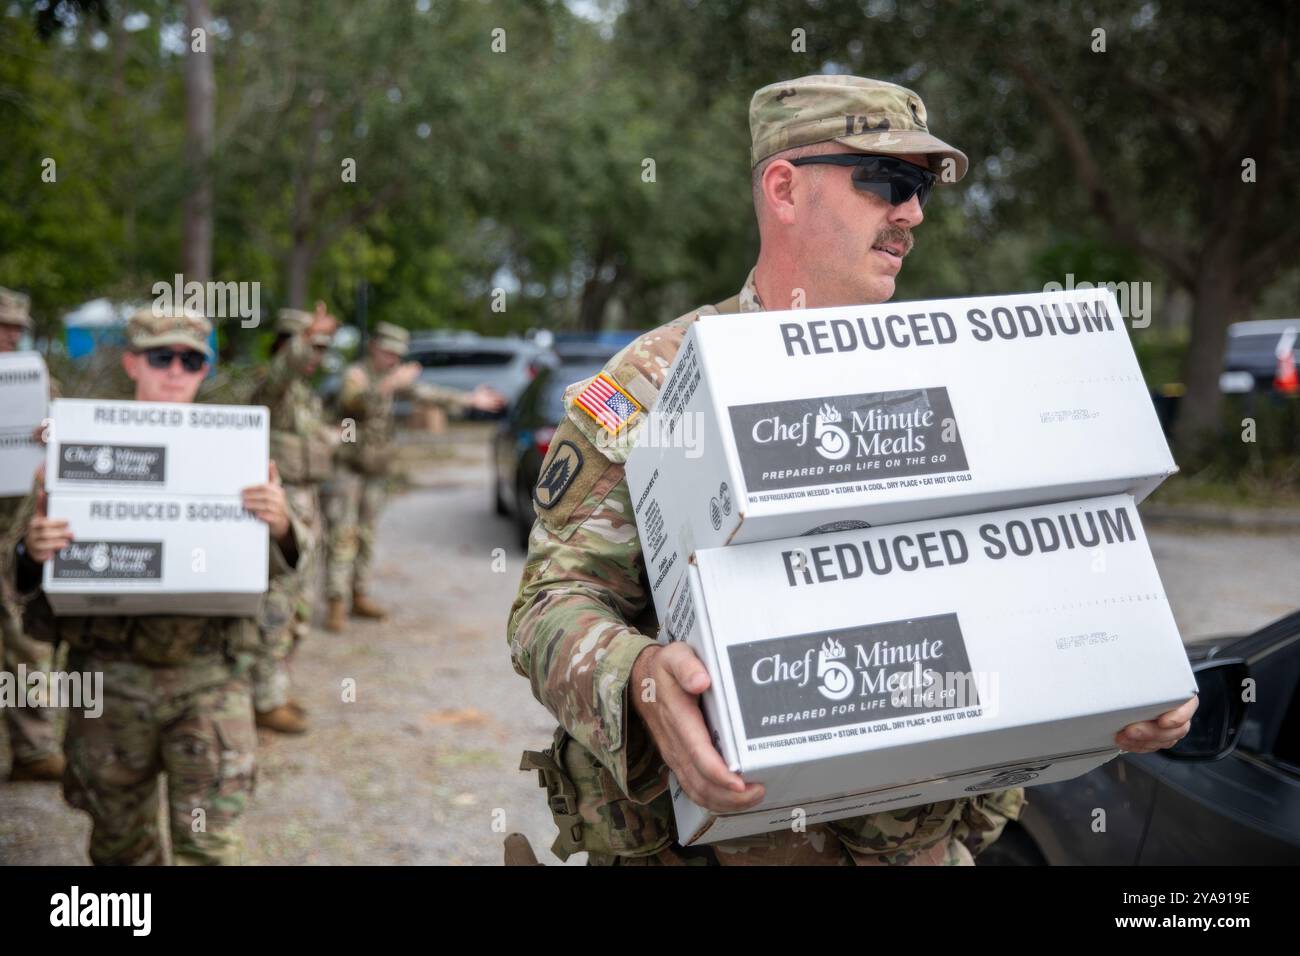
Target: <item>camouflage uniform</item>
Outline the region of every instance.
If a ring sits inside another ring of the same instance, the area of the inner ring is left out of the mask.
[[[56,730],[57,708],[44,706],[4,708],[12,759],[15,765],[31,765],[59,755],[61,751]],[[16,675],[21,665],[29,675],[37,672],[49,672],[54,665],[54,648],[33,640],[23,632],[20,613],[13,595],[5,591],[0,596],[0,660],[4,670]],[[25,296],[0,287],[0,323],[30,328],[29,299]],[[0,541],[13,542],[22,531],[18,519],[23,496],[0,498]],[[57,393],[55,385],[51,383],[52,392]]]
[[[384,503],[394,450],[395,423],[392,405],[396,394],[386,394],[378,388],[383,376],[369,359],[350,365],[344,374],[336,402],[337,413],[344,427],[344,439],[337,454],[334,477],[324,491],[329,532],[328,597],[337,600],[369,592],[375,528]],[[466,408],[467,392],[417,383],[405,390],[416,400],[456,409]],[[378,324],[376,342],[383,348],[405,356],[409,343],[409,331],[386,323]]]
[[[590,379],[571,385],[565,396],[566,412],[540,471],[544,477],[562,447],[570,467],[534,492],[538,510],[520,588],[509,619],[508,636],[515,671],[530,679],[534,695],[560,722],[554,745],[546,752],[525,754],[523,767],[540,770],[560,832],[554,848],[559,856],[586,849],[593,864],[823,864],[846,865],[967,864],[1022,812],[1025,792],[1019,789],[808,826],[807,832],[779,831],[698,847],[677,844],[666,768],[643,723],[630,708],[628,685],[636,657],[653,644],[657,628],[623,463],[633,440],[611,441],[603,426],[573,403]],[[817,76],[768,86],[755,93],[750,112],[753,166],[784,149],[833,140],[850,149],[873,153],[921,153],[953,161],[960,179],[967,157],[929,134],[921,98],[899,86],[853,77]],[[694,311],[640,337],[608,362],[604,371],[644,407],[652,406],[689,324],[701,314],[762,311],[752,272],[738,297]]]
[[[13,764],[31,764],[60,754],[60,748],[56,728],[57,707],[35,707],[3,708],[7,728]],[[48,673],[54,665],[54,647],[35,641],[23,631],[20,611],[12,596],[6,592],[0,600],[0,642],[3,648],[3,670],[17,675],[21,665],[29,676],[39,671]],[[14,537],[18,532],[18,521],[23,497],[0,498],[0,536]]]
[[[279,471],[286,497],[309,538],[299,542],[299,560],[294,574],[281,576],[271,583],[259,622],[262,633],[262,648],[251,674],[254,708],[264,714],[289,703],[290,678],[287,663],[298,643],[309,634],[312,610],[317,600],[316,585],[325,542],[319,487],[332,473],[335,438],[325,422],[321,400],[306,379],[313,359],[313,345],[329,343],[308,341],[301,333],[312,320],[309,314],[283,309],[276,330],[291,336],[274,356],[251,396],[250,403],[267,405],[270,411],[271,456]]]
[[[165,863],[158,822],[158,773],[167,773],[168,811],[174,859],[179,864],[225,864],[238,862],[240,842],[236,825],[253,790],[255,735],[248,672],[260,642],[254,618],[209,618],[179,615],[55,617],[40,585],[41,566],[22,553],[20,544],[7,569],[23,607],[25,625],[30,636],[49,643],[64,641],[70,646],[69,670],[103,673],[103,713],[90,719],[80,710],[71,711],[65,743],[64,797],[91,816],[90,858],[96,865]],[[155,316],[143,309],[128,324],[128,339],[136,350],[171,344],[207,351],[208,320],[191,316]],[[270,546],[270,578],[294,572],[290,559],[273,540]],[[24,500],[18,520],[25,528],[35,512],[35,494]],[[305,528],[290,514],[295,541],[305,540]]]

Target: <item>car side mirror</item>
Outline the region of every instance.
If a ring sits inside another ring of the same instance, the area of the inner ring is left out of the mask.
[[[1200,662],[1192,667],[1198,686],[1199,706],[1192,719],[1189,733],[1173,747],[1162,752],[1170,757],[1187,760],[1219,760],[1230,754],[1236,747],[1247,706],[1242,694],[1243,684],[1250,674],[1244,659],[1226,658]]]

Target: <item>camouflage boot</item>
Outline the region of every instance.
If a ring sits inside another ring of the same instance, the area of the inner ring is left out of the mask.
[[[388,616],[386,611],[363,593],[354,593],[352,604],[352,615],[358,617],[377,620],[385,620]]]
[[[340,598],[331,598],[329,602],[328,616],[324,628],[331,633],[341,633],[345,630],[347,610],[344,600]]]
[[[301,709],[292,704],[284,704],[269,711],[256,713],[255,722],[257,727],[284,734],[298,734],[305,733],[309,726],[304,713]]]
[[[62,755],[57,754],[37,759],[30,762],[15,762],[11,768],[10,781],[14,782],[27,781],[58,781],[62,779],[65,765],[65,761]]]

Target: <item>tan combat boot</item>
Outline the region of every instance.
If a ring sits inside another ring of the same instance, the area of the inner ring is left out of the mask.
[[[329,602],[328,614],[324,629],[332,633],[342,633],[346,626],[347,609],[343,598],[331,598]]]
[[[293,704],[285,704],[268,711],[255,713],[255,722],[258,727],[285,734],[300,734],[308,731],[308,723],[304,713]]]
[[[377,620],[385,620],[388,616],[386,611],[363,593],[354,593],[352,604],[352,616]]]
[[[62,779],[65,765],[64,756],[56,754],[28,762],[15,762],[11,769],[10,780],[14,782],[27,781],[58,781]]]
[[[537,857],[527,837],[520,833],[511,833],[504,840],[504,865],[509,866],[542,866]]]

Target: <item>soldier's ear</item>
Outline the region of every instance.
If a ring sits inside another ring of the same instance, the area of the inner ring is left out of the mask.
[[[125,349],[122,353],[121,360],[122,366],[125,373],[133,382],[138,380],[139,374],[139,365],[142,357],[129,349]]]

